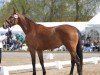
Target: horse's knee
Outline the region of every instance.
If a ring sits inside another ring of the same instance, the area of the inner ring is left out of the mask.
[[[77,65],[80,65],[80,59],[76,53],[74,56],[73,54],[73,59]]]

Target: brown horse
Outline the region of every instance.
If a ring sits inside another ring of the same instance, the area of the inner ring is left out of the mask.
[[[74,27],[66,24],[65,25],[61,25],[53,27],[46,27],[40,24],[38,24],[29,19],[23,15],[22,15],[18,13],[17,14],[15,10],[14,10],[13,14],[7,19],[3,26],[5,28],[7,28],[13,26],[17,24],[20,25],[20,26],[23,30],[26,35],[26,43],[29,49],[31,55],[33,68],[33,75],[36,75],[36,70],[35,65],[36,61],[35,59],[36,55],[35,57],[36,51],[39,57],[40,63],[42,67],[43,73],[43,75],[46,75],[46,71],[44,65],[43,54],[43,50],[52,49],[56,48],[62,45],[66,45],[65,46],[68,50],[70,52],[71,58],[71,67],[70,74],[68,75],[73,75],[73,73],[75,62],[77,65],[77,67],[78,75],[82,75],[82,64],[83,64],[82,62],[83,58],[81,46],[80,35],[79,31]]]

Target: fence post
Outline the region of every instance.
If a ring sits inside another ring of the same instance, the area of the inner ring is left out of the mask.
[[[0,66],[0,75],[9,75],[9,71],[8,71],[7,67],[3,66]]]
[[[98,64],[98,59],[96,57],[92,57],[91,59],[91,63],[96,64]]]
[[[58,69],[62,69],[63,67],[62,63],[60,62],[62,61],[55,61],[55,67]]]
[[[48,53],[46,57],[46,59],[51,59],[49,60],[54,59],[54,55],[52,53]]]

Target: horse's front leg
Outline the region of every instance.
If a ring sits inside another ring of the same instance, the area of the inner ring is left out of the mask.
[[[46,75],[46,71],[44,65],[43,55],[43,51],[41,50],[42,51],[37,51],[39,57],[40,63],[42,67],[43,73],[43,75]]]
[[[30,50],[31,57],[32,61],[33,71],[33,75],[36,75],[36,66],[35,68],[36,61],[35,50]]]

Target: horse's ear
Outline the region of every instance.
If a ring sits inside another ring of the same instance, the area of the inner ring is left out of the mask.
[[[16,10],[13,6],[13,14],[16,14]]]

